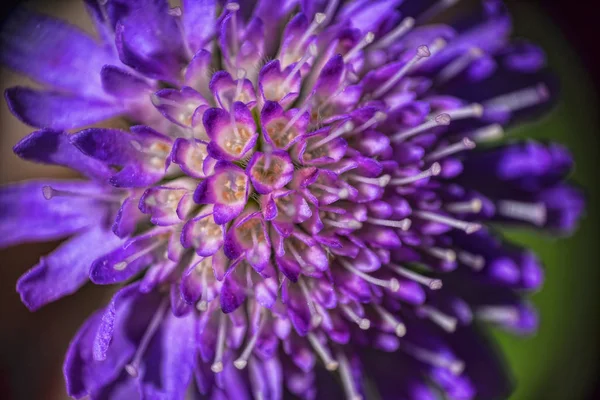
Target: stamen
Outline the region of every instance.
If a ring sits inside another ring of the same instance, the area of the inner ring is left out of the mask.
[[[343,71],[343,75],[340,81],[341,81],[340,87],[330,96],[326,100],[321,103],[317,109],[317,116],[321,116],[321,110],[325,108],[328,105],[337,97],[341,94],[347,89],[351,82],[347,78],[348,75],[353,76],[351,72],[346,69]]]
[[[337,357],[339,361],[340,369],[340,373],[345,394],[346,400],[363,400],[362,396],[358,392],[355,386],[354,381],[349,363],[343,351],[337,351]]]
[[[476,309],[475,313],[475,317],[483,321],[504,324],[508,323],[509,324],[518,322],[519,318],[519,312],[516,308],[512,306],[494,305],[490,305],[486,306],[481,306]]]
[[[441,165],[438,163],[433,163],[430,168],[418,174],[411,176],[403,178],[396,178],[389,181],[390,185],[397,186],[401,186],[413,183],[426,178],[439,175],[441,172]]]
[[[458,251],[458,258],[459,262],[471,268],[476,271],[482,270],[485,265],[485,258],[480,255],[475,255],[465,251]]]
[[[456,259],[456,254],[453,250],[436,247],[431,247],[423,246],[419,248],[426,253],[432,256],[443,260],[449,262],[454,262]]]
[[[326,14],[322,13],[316,13],[314,17],[313,21],[310,25],[307,30],[301,38],[297,45],[297,47],[298,47],[305,43],[313,33],[317,30],[320,25],[324,23],[327,17]]]
[[[360,176],[361,175],[352,174],[347,176],[348,179],[354,181],[363,183],[370,184],[382,187],[386,187],[390,182],[391,176],[387,174],[382,175],[377,178],[372,178]]]
[[[411,224],[411,220],[406,218],[400,221],[380,219],[376,218],[371,218],[367,218],[367,222],[371,223],[371,224],[389,227],[400,229],[406,232],[410,228]]]
[[[499,124],[493,124],[486,127],[484,127],[474,131],[473,133],[469,135],[471,139],[475,141],[476,143],[480,143],[492,141],[501,139],[504,135],[504,131],[503,127]]]
[[[394,43],[411,29],[415,26],[415,22],[414,18],[410,17],[405,17],[401,22],[395,29],[391,31],[373,45],[372,49],[376,50],[386,48]]]
[[[302,58],[298,61],[293,69],[287,76],[281,85],[281,86],[285,91],[288,86],[290,82],[293,78],[300,70],[307,61],[312,57],[317,57],[318,49],[315,43],[311,43],[309,46],[307,51]]]
[[[414,127],[397,133],[391,136],[390,140],[395,143],[399,143],[404,141],[416,135],[438,126],[446,126],[451,123],[451,119],[450,115],[446,113],[443,113],[436,116],[435,118],[428,120],[420,125]]]
[[[377,304],[373,304],[374,309],[378,312],[382,319],[389,324],[394,327],[395,334],[399,337],[403,337],[406,333],[406,326],[401,322],[396,319],[391,313],[381,306]]]
[[[42,186],[42,192],[43,196],[46,200],[50,200],[55,197],[77,197],[88,198],[102,201],[113,202],[121,202],[122,198],[116,195],[114,196],[102,193],[93,193],[79,192],[67,190],[56,189],[48,185]]]
[[[208,290],[207,289],[207,274],[209,269],[207,267],[203,269],[201,278],[202,290],[200,301],[197,303],[196,307],[199,311],[203,312],[207,310],[208,308],[208,302],[206,299]]]
[[[483,105],[486,108],[498,108],[509,111],[516,111],[539,104],[549,99],[549,91],[546,85],[541,83],[536,86],[524,89],[507,94],[485,101]]]
[[[282,134],[282,135],[286,133],[307,111],[310,106],[311,106],[310,101],[306,101],[304,104],[298,111],[288,122],[283,129]]]
[[[358,315],[352,308],[345,304],[341,304],[340,307],[349,319],[355,323],[363,330],[367,330],[370,328],[371,322],[367,318],[363,318]]]
[[[169,9],[168,12],[169,15],[175,17],[174,20],[181,35],[181,37],[185,37],[185,29],[182,22],[182,18],[183,13],[181,7],[177,6]],[[194,55],[189,46],[187,40],[184,40],[183,43],[184,50],[188,58],[188,59],[192,59]]]
[[[236,90],[235,94],[234,101],[239,98],[243,89],[244,80],[245,80],[247,74],[245,69],[239,68],[237,71],[237,81]],[[233,103],[232,101],[232,105],[233,107]]]
[[[473,233],[481,229],[481,225],[476,223],[467,222],[456,219],[446,216],[427,211],[414,211],[414,215],[421,218],[429,221],[441,223],[464,231],[468,234]]]
[[[215,373],[220,373],[223,369],[223,364],[222,359],[224,351],[225,344],[226,330],[226,314],[221,313],[219,322],[218,333],[215,358],[213,363],[211,366],[211,370]]]
[[[128,374],[134,378],[138,376],[138,369],[142,358],[152,338],[161,324],[163,317],[169,303],[166,298],[161,303],[154,314],[143,336],[131,362],[125,366],[125,369]]]
[[[373,98],[378,98],[387,93],[399,80],[403,78],[412,67],[418,62],[424,58],[431,56],[430,50],[427,45],[422,45],[417,48],[416,55],[399,70],[391,77],[378,89],[373,93]]]
[[[152,157],[152,158],[161,162],[167,157],[169,156],[171,149],[167,147],[162,143],[155,143],[149,147],[145,147],[139,142],[135,140],[131,140],[130,143],[135,150],[142,153],[146,154]]]
[[[315,183],[311,185],[311,186],[319,189],[328,193],[336,195],[341,199],[346,199],[349,195],[349,190],[346,188],[335,188],[327,186],[322,184]]]
[[[262,330],[265,324],[266,318],[261,311],[261,317],[258,328],[256,330],[248,341],[247,344],[239,358],[234,361],[234,365],[236,368],[241,370],[245,368],[248,360],[254,348]]]
[[[386,288],[388,288],[393,292],[398,291],[400,286],[398,281],[395,277],[388,280],[386,280],[375,278],[359,270],[351,265],[350,263],[343,259],[340,259],[341,264],[348,270],[362,278],[364,280],[372,284]]]
[[[334,371],[338,368],[339,364],[336,360],[333,359],[328,349],[326,349],[324,345],[316,338],[312,332],[307,333],[307,338],[311,345],[322,360],[324,362],[326,369],[330,371]]]
[[[358,221],[351,219],[343,222],[330,219],[325,219],[324,218],[323,223],[327,225],[342,229],[349,229],[354,230],[362,228],[362,224]]]
[[[479,213],[482,208],[482,202],[479,198],[474,198],[470,201],[450,203],[444,206],[446,210],[452,213]]]
[[[430,52],[432,56],[436,54],[441,50],[447,45],[447,41],[444,39],[440,37],[440,38],[435,39],[429,47]]]
[[[361,41],[354,46],[343,58],[344,63],[348,63],[357,53],[367,46],[372,43],[376,35],[372,32],[368,32],[361,40]]]
[[[443,84],[451,80],[457,76],[462,72],[474,61],[482,57],[485,53],[479,48],[473,47],[464,54],[462,56],[458,57],[441,70],[436,80],[438,85]]]
[[[239,3],[231,2],[226,5],[226,9],[232,12],[231,22],[232,30],[231,34],[233,41],[232,46],[233,44],[233,49],[232,53],[237,53],[239,49],[238,37],[237,16],[237,12],[240,8]]]
[[[449,8],[455,5],[460,0],[439,0],[435,3],[428,9],[420,15],[418,19],[419,23],[424,23],[422,22],[428,21],[437,16]]]
[[[362,125],[357,128],[352,132],[355,134],[360,133],[380,122],[382,122],[387,118],[387,114],[385,112],[377,111],[374,115],[373,117],[372,117]]]
[[[302,278],[299,278],[298,282],[305,298],[306,299],[308,308],[311,315],[311,326],[314,328],[318,327],[322,321],[322,316],[318,312],[313,301],[309,290],[305,282]]]
[[[316,143],[311,145],[308,149],[310,151],[322,146],[322,145],[326,144],[335,139],[353,130],[354,129],[354,125],[351,121],[347,121],[347,122],[343,124],[334,130],[327,136]]]
[[[433,366],[447,369],[455,375],[459,375],[463,372],[465,365],[461,360],[450,360],[442,354],[435,353],[427,349],[422,348],[406,342],[403,342],[401,348],[406,352],[422,362],[429,364]]]
[[[328,3],[327,7],[325,10],[326,19],[323,22],[323,26],[324,26],[329,22],[331,18],[335,13],[335,10],[336,12],[338,6],[339,0],[330,0]]]
[[[456,318],[449,316],[445,314],[433,307],[425,305],[418,307],[418,311],[423,313],[433,322],[449,333],[453,333],[456,329],[457,323],[458,322]]]
[[[459,142],[448,146],[440,150],[432,152],[425,157],[425,161],[434,161],[439,160],[451,155],[458,153],[462,151],[474,149],[476,145],[471,139],[465,137]]]
[[[113,268],[114,270],[121,271],[125,269],[130,263],[147,254],[159,247],[165,244],[165,242],[159,238],[153,244],[128,257],[124,260],[114,265]]]
[[[452,120],[457,120],[471,118],[480,118],[483,114],[483,108],[479,103],[474,103],[467,106],[460,108],[451,110],[447,110],[446,113],[450,116]]]
[[[501,200],[497,202],[497,209],[500,215],[509,218],[529,222],[538,226],[544,226],[547,219],[547,211],[544,203],[531,203],[509,200]]]
[[[400,275],[423,285],[428,287],[432,290],[438,290],[442,288],[443,284],[441,280],[424,276],[406,268],[394,264],[390,264],[389,267],[394,271]]]

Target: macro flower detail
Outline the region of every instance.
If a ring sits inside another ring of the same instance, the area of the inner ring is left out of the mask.
[[[483,0],[477,8],[445,16],[455,2],[431,0],[266,0],[248,1],[184,0],[174,9],[164,0],[84,0],[100,39],[95,39],[60,21],[30,11],[16,10],[2,31],[2,63],[45,85],[47,89],[10,88],[4,94],[15,117],[38,129],[16,145],[13,151],[25,160],[74,168],[88,180],[23,182],[0,187],[0,245],[65,238],[65,242],[20,279],[16,289],[31,310],[72,293],[87,282],[121,285],[108,305],[85,321],[71,343],[64,366],[68,394],[75,398],[110,399],[183,399],[189,392],[201,398],[226,399],[337,398],[436,399],[506,398],[512,387],[502,366],[476,321],[491,323],[521,335],[537,330],[537,315],[525,296],[543,285],[542,265],[531,251],[505,242],[494,229],[500,224],[514,224],[566,235],[574,230],[584,208],[583,193],[565,181],[574,163],[565,147],[526,140],[501,142],[506,128],[549,109],[555,89],[541,50],[530,43],[510,41],[511,21],[501,1]],[[88,127],[116,115],[125,119],[128,129]]]

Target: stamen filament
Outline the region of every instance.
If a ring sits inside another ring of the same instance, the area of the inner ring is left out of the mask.
[[[142,358],[152,338],[161,324],[165,312],[169,303],[167,299],[164,299],[159,305],[143,335],[138,347],[131,362],[125,366],[125,369],[128,374],[134,378],[138,376],[138,369]]]
[[[439,85],[443,84],[451,80],[457,76],[467,68],[471,63],[484,55],[484,52],[479,48],[473,47],[464,54],[456,59],[441,70],[436,80]]]
[[[160,246],[166,243],[158,237],[155,242],[149,246],[132,255],[129,256],[124,260],[114,265],[113,269],[120,271],[124,270],[130,263],[151,252]]]
[[[371,127],[375,124],[383,121],[387,118],[387,114],[383,112],[379,111],[377,111],[373,116],[362,125],[356,128],[353,132],[355,134],[360,133]]]
[[[475,317],[483,321],[497,323],[514,323],[518,322],[519,318],[519,313],[516,307],[511,306],[495,305],[489,305],[485,306],[481,306],[476,309],[475,313]]]
[[[336,360],[333,359],[328,349],[326,349],[324,345],[320,342],[312,332],[307,333],[307,338],[311,345],[322,360],[324,362],[326,369],[330,371],[334,371],[338,368],[339,364]]]
[[[415,24],[414,18],[410,17],[405,17],[401,22],[395,29],[391,31],[382,38],[377,41],[372,47],[373,50],[376,50],[386,48],[391,45],[413,28]]]
[[[395,186],[401,186],[413,183],[426,178],[439,175],[441,172],[441,167],[439,163],[433,163],[431,167],[424,171],[418,174],[408,177],[391,179],[389,184]]]
[[[480,255],[475,255],[465,251],[458,251],[458,261],[466,266],[471,268],[476,271],[482,270],[485,265],[485,258]]]
[[[446,110],[446,113],[450,116],[452,120],[458,120],[470,118],[477,118],[483,116],[483,107],[479,104],[475,103],[461,108],[450,110]]]
[[[442,354],[439,354],[429,350],[416,346],[405,341],[406,342],[401,343],[401,348],[406,352],[422,362],[435,366],[447,369],[455,375],[460,375],[464,369],[464,363],[460,360],[450,360]]]
[[[505,217],[532,223],[537,226],[544,226],[547,219],[547,211],[544,203],[529,203],[511,200],[501,200],[497,202],[497,210],[499,214]]]
[[[364,280],[372,284],[386,288],[389,288],[391,291],[396,292],[400,286],[398,281],[395,277],[388,280],[386,280],[375,278],[361,271],[354,267],[347,261],[343,259],[340,259],[341,264],[348,270],[362,278]]]
[[[399,337],[403,337],[406,333],[406,326],[401,322],[396,319],[391,313],[381,306],[377,304],[373,304],[374,309],[378,312],[382,319],[389,324],[394,327],[395,334]]]
[[[305,298],[306,299],[308,308],[311,315],[311,324],[313,328],[318,327],[322,321],[322,317],[317,310],[313,301],[309,290],[303,278],[299,278],[298,282]]]
[[[502,110],[512,111],[516,111],[539,104],[545,101],[549,98],[549,91],[546,85],[541,83],[536,86],[520,90],[493,98],[484,102],[483,105],[486,109],[491,108],[498,108]]]
[[[414,215],[425,220],[441,223],[464,231],[468,234],[473,233],[481,229],[481,225],[476,223],[467,222],[455,219],[454,218],[438,214],[428,211],[414,211]]]
[[[378,218],[373,218],[369,217],[366,221],[372,224],[389,227],[396,228],[406,231],[410,228],[411,224],[411,220],[406,218],[400,221],[380,219]]]
[[[220,373],[223,369],[223,364],[222,359],[224,351],[225,344],[226,330],[226,314],[221,313],[219,317],[220,318],[219,322],[218,333],[215,358],[213,363],[211,366],[211,370],[215,373]]]
[[[442,288],[443,284],[441,280],[424,276],[406,268],[393,264],[389,264],[390,268],[397,273],[402,276],[428,287],[432,290],[438,290]]]
[[[261,311],[260,321],[258,327],[256,330],[248,341],[247,344],[239,358],[234,361],[234,366],[238,369],[244,369],[246,366],[249,358],[254,348],[267,319]]]
[[[316,57],[318,50],[316,44],[312,43],[308,46],[308,50],[301,59],[297,62],[295,66],[292,70],[286,77],[281,86],[285,90],[288,86],[290,82],[293,78],[300,70],[307,61],[312,57]]]
[[[414,127],[397,133],[390,137],[391,142],[398,143],[402,142],[414,136],[436,127],[439,126],[446,126],[451,123],[451,119],[450,115],[446,113],[443,113],[436,116],[435,118],[428,120],[420,125]]]
[[[358,175],[354,174],[351,174],[347,176],[349,180],[367,184],[370,184],[382,187],[386,187],[390,182],[391,176],[387,174],[381,176],[377,178],[371,178]]]
[[[297,47],[299,47],[306,42],[313,33],[317,30],[320,25],[324,23],[327,17],[326,14],[322,13],[316,13],[312,22],[304,34],[298,42]]]
[[[121,196],[114,195],[114,196],[102,193],[89,193],[66,190],[56,189],[48,185],[42,186],[42,192],[43,196],[46,200],[50,200],[55,197],[75,197],[88,198],[102,201],[113,202],[121,202],[122,200]]]
[[[352,308],[345,304],[342,304],[340,307],[349,319],[355,323],[363,330],[367,330],[370,328],[371,322],[367,318],[363,318],[358,315]]]
[[[457,143],[448,146],[440,150],[432,152],[425,157],[425,161],[434,161],[442,159],[449,156],[466,150],[470,150],[475,148],[476,144],[470,139],[465,137]]]
[[[418,310],[424,314],[433,322],[449,333],[451,333],[455,331],[458,322],[456,318],[449,316],[445,314],[433,307],[425,305],[418,307]]]
[[[237,53],[239,49],[239,44],[237,21],[237,12],[240,8],[239,3],[231,2],[226,5],[226,9],[232,12],[231,22],[232,28],[232,34],[233,44],[232,42],[233,49],[232,53]]]
[[[479,198],[474,198],[470,201],[450,203],[445,206],[446,210],[452,213],[479,213],[482,208],[482,202]]]
[[[488,142],[501,139],[504,135],[504,130],[502,126],[498,124],[493,124],[486,127],[484,127],[474,131],[473,133],[469,135],[472,140],[478,143]]]
[[[357,53],[367,46],[372,43],[376,35],[372,32],[368,32],[361,40],[361,41],[354,46],[343,58],[344,63],[348,63]]]
[[[456,253],[450,249],[446,249],[438,247],[433,247],[421,246],[420,249],[426,253],[432,256],[443,260],[449,262],[454,262],[456,259]]]
[[[324,145],[337,138],[347,133],[352,131],[354,129],[354,125],[351,121],[347,121],[347,122],[343,124],[334,130],[328,135],[324,138],[317,142],[309,146],[308,151],[313,150]]]
[[[327,186],[322,184],[316,183],[315,183],[310,186],[314,187],[331,194],[336,195],[341,199],[346,199],[349,195],[349,190],[345,188],[335,188]]]
[[[351,219],[350,219],[346,221],[338,221],[330,219],[325,219],[324,218],[323,223],[327,225],[342,229],[350,229],[354,230],[362,228],[362,224],[358,221]]]
[[[345,394],[347,400],[362,400],[363,398],[358,392],[354,384],[354,379],[352,375],[350,366],[348,361],[343,351],[337,351],[337,357],[339,361],[340,369],[340,373]]]
[[[373,93],[373,98],[378,98],[387,93],[398,81],[402,79],[415,64],[424,58],[431,56],[431,53],[428,47],[424,45],[417,47],[416,55],[391,77],[379,88]]]

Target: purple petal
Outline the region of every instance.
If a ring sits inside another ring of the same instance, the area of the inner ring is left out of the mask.
[[[43,188],[49,186],[58,190],[95,194],[104,192],[101,188],[93,184],[82,181],[29,181],[8,185],[0,186],[0,248],[23,242],[40,241],[58,239],[86,229],[92,226],[101,224],[106,216],[106,203],[82,196],[59,196],[46,200],[43,194]]]
[[[0,35],[2,46],[0,59],[3,64],[40,82],[50,85],[55,88],[72,92],[84,97],[105,98],[98,72],[103,65],[118,62],[114,57],[94,40],[78,29],[57,19],[19,8],[12,12],[2,28]],[[34,111],[39,113],[42,108],[38,108]]]
[[[13,149],[16,154],[20,157],[27,160],[40,163],[66,166],[80,172],[90,178],[102,181],[106,181],[111,173],[110,169],[100,162],[85,155],[70,142],[69,135],[62,131],[57,131],[47,129],[34,132],[21,140]]]
[[[130,99],[148,96],[152,88],[147,81],[120,68],[111,65],[107,65],[102,68],[101,73],[102,85],[105,91],[115,97],[122,99]]]
[[[109,252],[123,242],[111,232],[96,226],[87,231],[80,233],[61,245],[47,256],[42,258],[39,263],[20,278],[17,284],[17,290],[20,294],[22,300],[30,310],[35,311],[44,305],[77,291],[88,279],[90,266],[95,259]]]
[[[5,90],[5,98],[12,113],[24,123],[34,127],[55,129],[59,130],[76,128],[95,123],[118,115],[123,111],[121,107],[103,100],[93,99],[56,92],[34,90],[22,87],[14,87]]]
[[[216,0],[182,0],[183,12],[183,25],[188,46],[193,53],[199,51],[215,33],[216,21]]]
[[[175,17],[169,14],[169,5],[167,1],[159,0],[149,1],[139,0],[131,1],[114,1],[119,8],[119,18],[115,29],[116,41],[121,61],[136,70],[154,79],[160,79],[176,83],[179,79],[179,74],[185,54],[183,39]]]

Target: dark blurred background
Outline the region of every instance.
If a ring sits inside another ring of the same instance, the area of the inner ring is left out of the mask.
[[[575,155],[577,167],[573,177],[587,190],[590,201],[588,214],[579,231],[573,238],[558,240],[537,236],[527,232],[509,231],[507,235],[534,248],[547,265],[547,287],[533,298],[542,315],[541,332],[533,338],[515,338],[495,331],[519,382],[519,388],[511,400],[590,400],[600,398],[600,324],[600,297],[597,287],[600,280],[598,203],[600,190],[598,174],[600,157],[599,146],[600,124],[598,95],[600,86],[599,22],[597,8],[594,3],[569,0],[506,0],[516,19],[516,34],[542,44],[548,54],[549,61],[561,79],[563,88],[563,101],[552,116],[538,124],[519,129],[514,135],[520,137],[531,136],[539,140],[552,139],[565,143]],[[21,303],[14,287],[18,277],[55,247],[57,243],[20,245],[0,252],[0,400],[66,399],[61,369],[64,354],[70,339],[88,314],[106,302],[111,292],[110,288],[87,285],[78,293],[50,305],[35,313],[30,313]],[[3,98],[0,105],[0,183],[43,177],[70,177],[72,173],[62,168],[39,166],[21,161],[12,154],[11,147],[32,129],[20,123],[7,110],[6,103]],[[68,20],[89,32],[91,28],[81,2],[70,0],[30,1],[36,9]],[[0,89],[19,84],[34,85],[30,81],[2,68],[0,75]],[[21,1],[3,0],[1,19]]]

